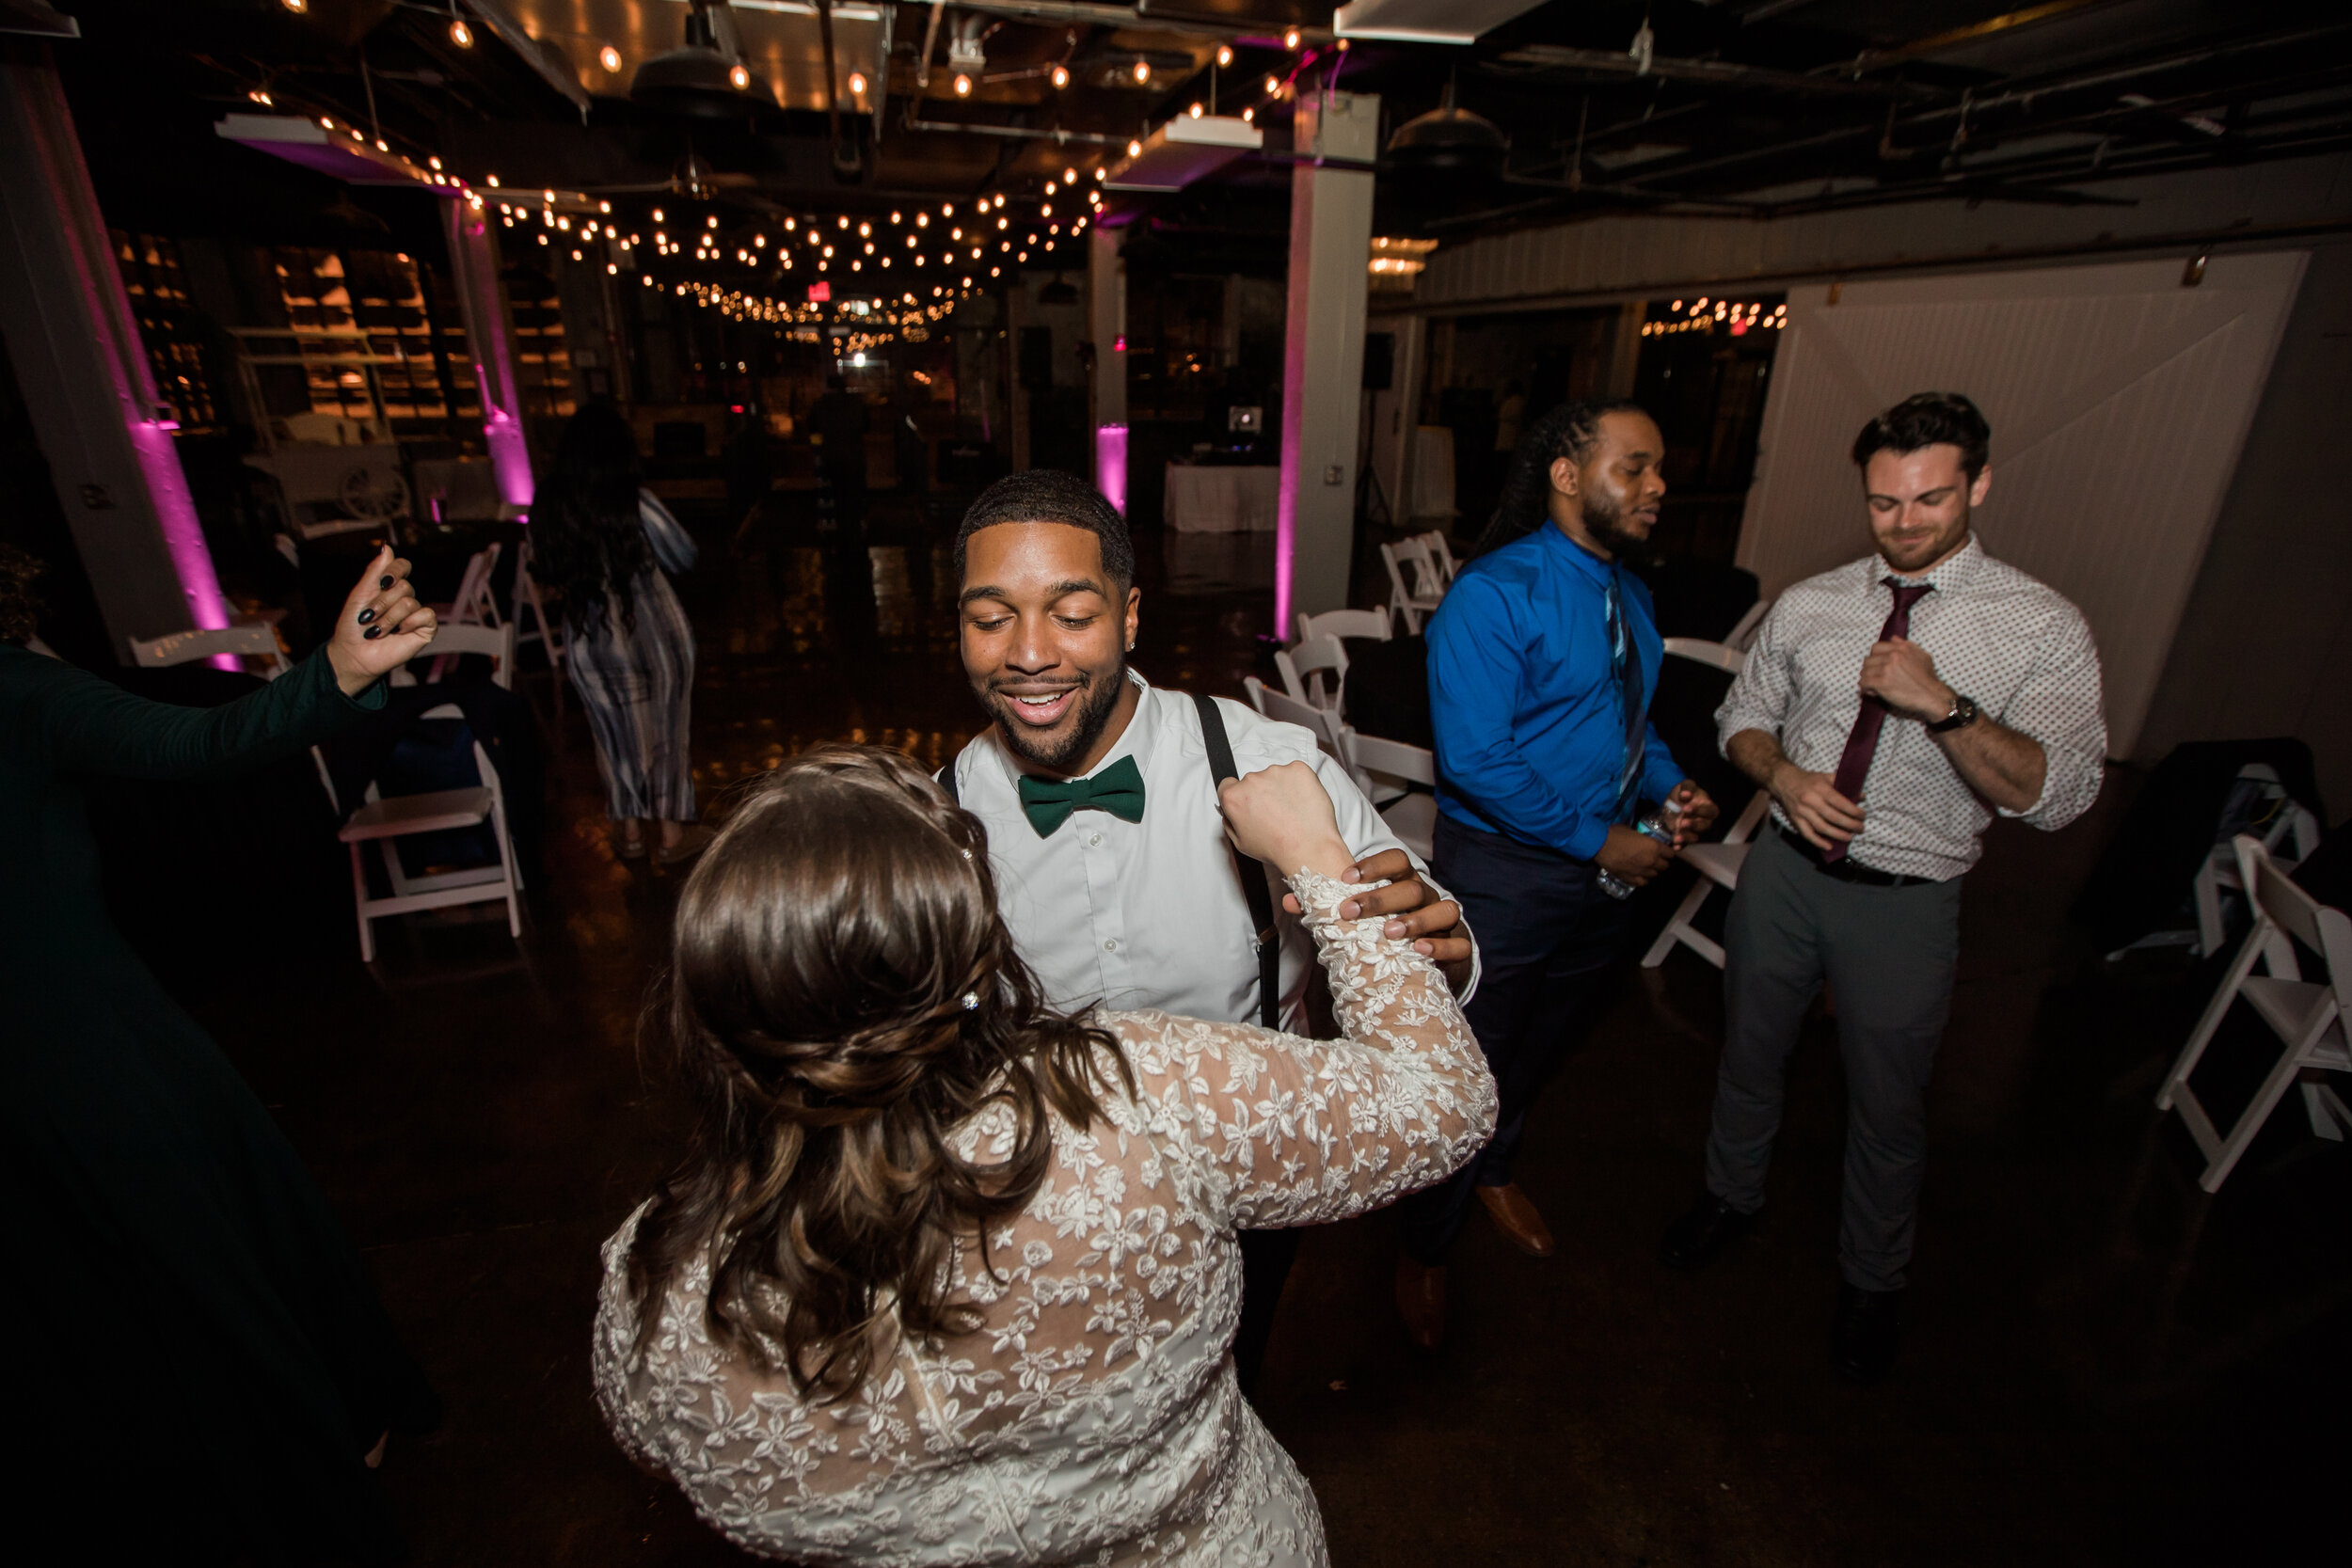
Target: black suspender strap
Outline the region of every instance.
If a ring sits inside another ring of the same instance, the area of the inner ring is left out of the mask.
[[[939,784],[952,804],[961,807],[960,789],[957,775],[957,764],[955,759],[951,759],[935,776],[935,782]]]
[[[1255,942],[1259,964],[1259,1015],[1262,1025],[1272,1030],[1280,1029],[1279,942],[1267,879],[1263,863],[1233,849],[1233,858],[1255,932]],[[1204,742],[1216,784],[1239,777],[1224,722],[1213,698],[1196,693],[1193,698],[1200,716]]]

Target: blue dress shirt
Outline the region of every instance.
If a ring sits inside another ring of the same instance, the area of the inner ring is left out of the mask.
[[[1466,564],[1428,626],[1428,669],[1440,811],[1468,826],[1549,847],[1583,861],[1596,857],[1613,820],[1624,768],[1627,724],[1612,667],[1606,591],[1614,575],[1633,648],[1640,658],[1645,709],[1655,691],[1663,651],[1648,590],[1634,575],[1584,550],[1549,521],[1531,534]],[[1646,720],[1639,795],[1662,800],[1685,776]]]

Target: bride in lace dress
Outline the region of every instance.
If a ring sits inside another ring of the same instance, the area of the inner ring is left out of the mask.
[[[1235,1228],[1322,1224],[1374,1209],[1456,1170],[1491,1132],[1495,1086],[1444,979],[1377,919],[1340,920],[1350,857],[1313,770],[1295,762],[1227,784],[1220,798],[1243,852],[1284,868],[1321,953],[1345,1038],[1325,1042],[1146,1011],[1061,1017],[1045,1009],[999,922],[982,831],[898,752],[834,746],[800,756],[762,781],[706,855],[682,897],[665,1027],[704,1105],[689,1163],[608,1242],[593,1365],[604,1416],[628,1452],[680,1485],[704,1518],[746,1549],[807,1564],[1324,1564],[1320,1514],[1304,1478],[1238,1393],[1231,1355],[1243,1275]]]

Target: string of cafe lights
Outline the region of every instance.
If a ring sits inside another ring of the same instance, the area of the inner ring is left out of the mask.
[[[1787,325],[1787,306],[1784,302],[1768,312],[1760,302],[1737,302],[1702,296],[1688,305],[1679,299],[1671,302],[1669,318],[1643,324],[1642,336],[1652,337],[1697,331],[1711,333],[1721,328],[1732,336],[1742,336],[1753,330],[1779,330]]]

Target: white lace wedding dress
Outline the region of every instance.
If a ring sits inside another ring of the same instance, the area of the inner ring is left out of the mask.
[[[1434,967],[1371,920],[1341,922],[1333,911],[1350,889],[1304,871],[1291,879],[1323,958],[1345,1039],[1325,1042],[1142,1010],[1100,1017],[1123,1044],[1140,1092],[1105,1094],[1112,1124],[1081,1134],[1058,1126],[1052,1171],[1023,1213],[990,1233],[993,1280],[969,1243],[955,1262],[955,1285],[987,1315],[977,1333],[898,1343],[856,1395],[830,1406],[803,1400],[785,1375],[759,1375],[707,1335],[705,1270],[687,1270],[668,1297],[642,1355],[625,1270],[639,1214],[608,1242],[593,1366],[603,1413],[626,1450],[678,1483],[707,1522],[748,1550],[807,1564],[1325,1564],[1322,1522],[1307,1482],[1239,1394],[1230,1355],[1243,1276],[1234,1229],[1329,1222],[1374,1209],[1454,1171],[1492,1131],[1494,1083],[1452,995]],[[967,1153],[1005,1145],[1009,1115],[997,1107],[960,1131]]]

